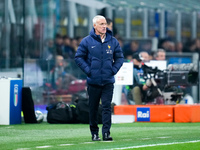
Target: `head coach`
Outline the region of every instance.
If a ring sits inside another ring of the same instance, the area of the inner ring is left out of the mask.
[[[110,136],[111,120],[111,104],[113,93],[114,85],[113,85],[115,81],[114,76],[119,70],[123,63],[123,53],[121,48],[117,40],[112,35],[112,31],[107,28],[107,24],[106,20],[104,16],[97,15],[93,19],[93,29],[91,30],[89,35],[84,38],[81,42],[78,48],[75,56],[75,60],[76,64],[80,67],[83,72],[87,74],[87,89],[89,97],[89,106],[90,108],[89,113],[90,129],[92,136],[92,141],[100,141],[99,134],[98,120],[97,116],[99,104],[101,99],[102,107],[102,124],[103,122],[102,131],[103,141],[113,141],[112,137]]]

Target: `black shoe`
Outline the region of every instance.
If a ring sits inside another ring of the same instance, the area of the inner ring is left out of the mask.
[[[111,134],[105,133],[103,135],[103,141],[113,141],[113,138],[109,135]]]
[[[92,141],[101,141],[100,137],[96,134],[93,134],[92,137]]]

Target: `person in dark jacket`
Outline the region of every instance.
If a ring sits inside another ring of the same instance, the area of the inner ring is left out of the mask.
[[[151,85],[152,84],[150,80],[149,79],[145,82],[147,83],[143,83],[140,81],[141,77],[141,72],[142,74],[144,70],[142,68],[142,64],[144,60],[144,59],[141,54],[142,53],[137,53],[133,54],[133,62],[134,66],[133,77],[134,83],[132,87],[131,85],[131,91],[133,100],[134,100],[136,105],[142,105],[142,103],[143,103],[145,99],[146,93],[148,89]]]
[[[89,112],[90,125],[90,129],[92,136],[92,141],[100,141],[99,135],[98,120],[97,116],[98,112],[98,108],[101,98],[102,108],[102,124],[103,122],[102,131],[103,141],[113,141],[112,137],[110,136],[111,120],[111,104],[113,93],[114,85],[113,85],[115,81],[114,76],[119,70],[123,63],[123,59],[124,59],[122,50],[117,40],[112,35],[112,31],[107,28],[107,23],[105,17],[98,15],[93,18],[93,29],[91,30],[89,35],[82,40],[78,48],[75,56],[75,60],[76,64],[80,67],[83,72],[87,74],[87,83],[88,87],[87,87],[89,98],[89,104],[90,108]]]

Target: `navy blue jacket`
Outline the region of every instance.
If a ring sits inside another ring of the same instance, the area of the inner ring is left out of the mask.
[[[88,84],[101,85],[101,86],[110,83],[114,83],[115,81],[114,76],[118,71],[122,65],[123,63],[123,53],[121,48],[117,40],[112,36],[112,32],[107,27],[106,37],[105,41],[102,43],[100,36],[101,35],[96,35],[95,32],[94,27],[90,32],[90,34],[82,40],[77,50],[75,57],[75,61],[77,65],[81,68],[81,70],[87,74],[87,80]]]

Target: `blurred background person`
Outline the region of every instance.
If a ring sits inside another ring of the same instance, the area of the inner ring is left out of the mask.
[[[110,18],[106,18],[107,25],[107,29],[108,27],[112,32],[113,28],[113,22]]]
[[[159,39],[158,48],[159,49],[164,49],[165,51],[169,51],[169,49],[170,41],[168,39],[164,38],[165,39]]]
[[[136,105],[140,105],[147,100],[145,100],[146,96],[146,93],[147,89],[151,86],[151,82],[148,80],[145,84],[141,83],[140,78],[140,73],[142,68],[142,64],[143,58],[139,53],[135,53],[134,55],[133,53],[133,62],[134,66],[133,77],[134,84],[131,86],[130,87],[131,91],[132,99],[135,103]]]
[[[133,56],[132,52],[127,52],[125,56],[124,57],[125,62],[132,62],[133,58]]]
[[[58,55],[62,55],[63,49],[63,36],[62,38],[61,34],[57,33],[55,37],[55,46],[56,52]]]
[[[76,38],[77,42],[78,47],[83,38],[79,36],[77,36]]]
[[[78,42],[76,38],[70,38],[67,36],[63,36],[63,55],[65,59],[74,59],[75,54],[78,47]]]
[[[184,48],[184,52],[192,52],[190,53],[196,52],[196,41],[194,40],[188,40],[185,44]]]
[[[149,62],[150,61],[150,57],[148,53],[145,51],[143,51],[139,53],[143,59],[143,62]]]
[[[78,47],[78,43],[76,38],[72,38],[71,41],[71,46],[74,52],[76,53]],[[74,58],[74,57],[73,56],[73,58]]]
[[[200,53],[200,39],[196,38],[198,39],[195,39],[196,48],[196,52]]]
[[[57,90],[57,92],[64,93],[66,93],[70,83],[72,82],[70,81],[76,80],[76,77],[75,77],[67,72],[66,68],[68,64],[69,63],[65,61],[63,56],[61,55],[56,55],[55,58],[55,65],[50,72],[51,80],[51,84],[50,82],[52,89]]]
[[[124,44],[123,50],[124,56],[125,58],[129,57],[129,59],[132,55],[133,57],[133,54],[139,52],[139,45],[138,41],[132,40],[131,42],[125,45]]]
[[[154,57],[156,52],[155,51],[151,51],[149,54],[149,60],[154,60]]]
[[[180,53],[179,54],[183,53],[183,43],[181,42],[176,42],[175,48],[176,46],[176,52]]]
[[[171,41],[169,41],[168,44],[168,48],[166,52],[176,52],[176,50],[175,43]]]
[[[66,59],[74,58],[75,52],[71,46],[71,40],[68,36],[64,35],[66,36],[63,36],[63,57]]]
[[[154,59],[157,60],[166,60],[166,53],[164,49],[159,49],[155,52]]]
[[[117,39],[120,45],[120,47],[123,47],[124,43],[123,44],[123,39],[121,37],[117,37]]]
[[[56,52],[55,49],[54,44],[54,40],[52,39],[47,39],[45,42],[44,50],[42,54],[42,59],[47,60],[52,59],[54,56]]]

